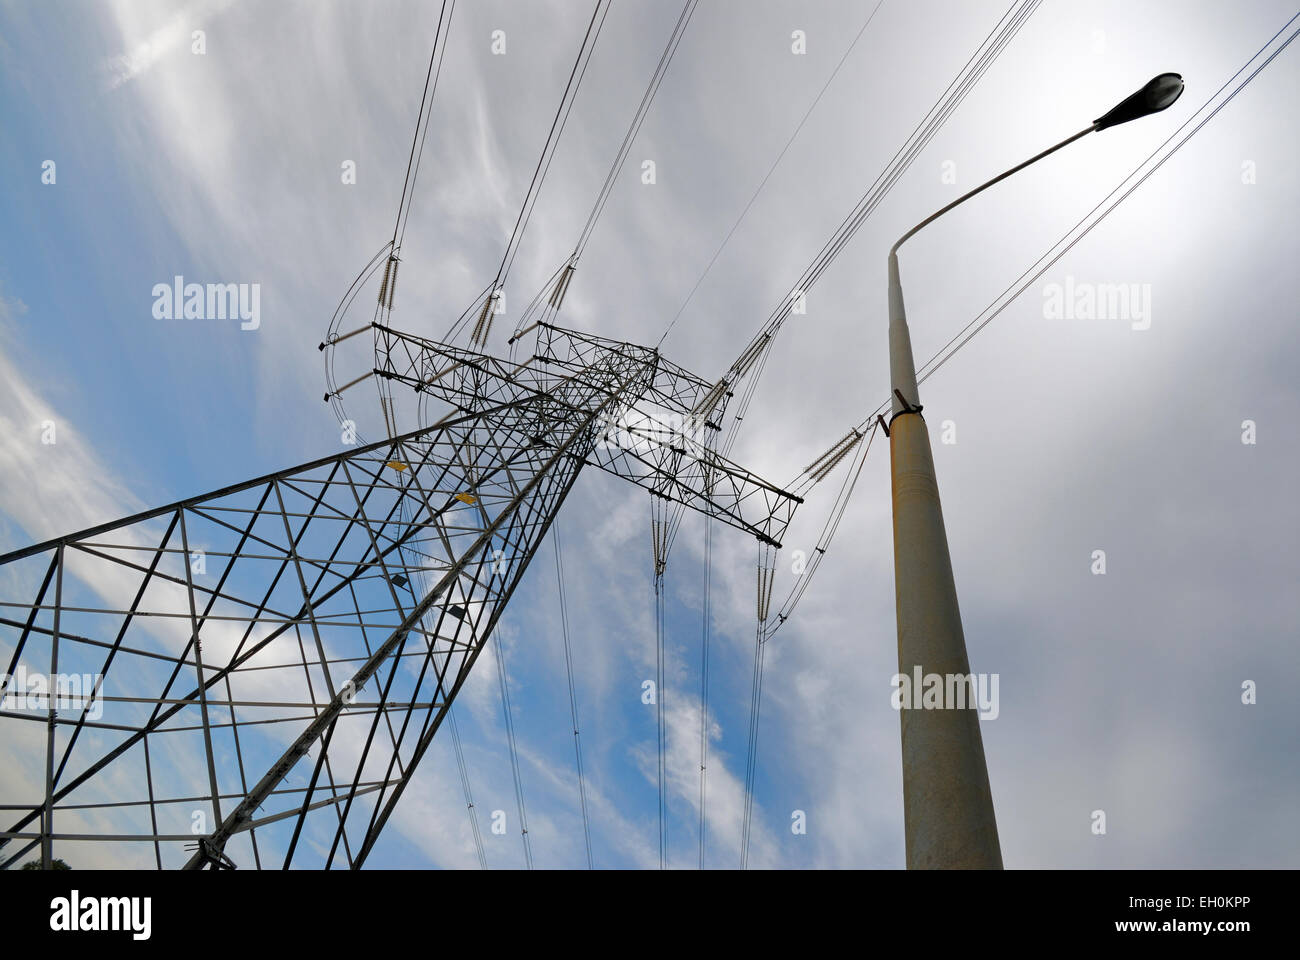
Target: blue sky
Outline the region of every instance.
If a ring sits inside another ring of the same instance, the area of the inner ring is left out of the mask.
[[[1000,673],[1001,714],[982,727],[1008,866],[1297,866],[1296,716],[1296,337],[1296,49],[1288,48],[1160,171],[923,387],[973,669]],[[316,345],[351,278],[390,233],[437,12],[432,3],[70,2],[0,1],[0,550],[26,544],[339,450]],[[1036,12],[816,288],[804,323],[785,331],[732,458],[781,483],[885,399],[884,253],[902,230],[984,178],[1080,128],[1158,71],[1181,71],[1189,90],[1168,113],[1085,140],[948,218],[904,248],[903,273],[918,359],[932,354],[1137,165],[1295,13],[1284,2],[1045,5]],[[603,335],[654,344],[869,12],[863,3],[703,2],[638,139],[566,302],[562,322]],[[875,446],[828,563],[768,653],[752,863],[766,867],[903,865],[898,719],[888,705],[895,647],[886,446]],[[725,368],[1006,9],[1004,3],[886,2],[665,343],[666,356],[709,379]],[[494,273],[590,12],[587,4],[481,2],[458,7],[408,234],[395,326],[440,335]],[[561,521],[597,866],[648,867],[657,864],[654,717],[639,695],[655,664],[647,497],[614,477],[584,472]],[[615,2],[506,290],[510,304],[526,303],[568,253],[679,9],[676,3]],[[503,622],[535,861],[550,868],[584,865],[550,543],[545,543]],[[708,866],[737,866],[753,631],[755,543],[728,530],[716,534]],[[702,520],[689,516],[669,567],[670,863],[695,865]],[[451,746],[440,736],[370,863],[375,866],[476,866]],[[458,707],[477,808],[516,814],[494,665],[485,654]],[[263,325],[154,319],[151,289],[178,274],[197,282],[260,283]],[[1149,284],[1153,324],[1047,318],[1045,284]],[[789,550],[811,548],[834,494],[820,486],[787,538],[776,595],[790,589]],[[519,836],[492,837],[483,818],[490,867],[521,865]],[[149,862],[149,853],[76,847],[86,866]],[[1108,810],[1109,834],[1090,834],[1090,811]],[[39,444],[43,419],[59,424],[56,448]],[[1256,706],[1239,703],[1244,679],[1261,684]],[[1107,576],[1089,573],[1092,550],[1107,550]],[[491,30],[507,31],[508,54],[491,56]],[[809,813],[808,835],[789,832],[793,809]],[[639,162],[653,158],[659,182],[640,184]],[[790,54],[793,29],[807,32],[808,54]],[[1258,423],[1258,444],[1240,443],[1242,420]],[[956,423],[957,444],[937,442],[942,421]],[[205,30],[207,53],[190,53],[191,30]],[[344,160],[357,162],[357,184],[340,183]],[[57,162],[57,183],[41,184],[43,161]],[[358,408],[375,434],[377,403]]]

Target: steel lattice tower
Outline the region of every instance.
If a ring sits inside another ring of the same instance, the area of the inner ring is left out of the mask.
[[[776,546],[800,499],[721,457],[713,448],[729,393],[662,358],[657,350],[539,323],[535,353],[520,365],[374,324],[377,378],[450,404],[450,412],[421,429],[0,556],[0,641],[10,652],[4,693],[21,701],[0,711],[0,731],[30,759],[15,781],[24,799],[4,806],[0,866],[14,866],[37,849],[48,866],[56,843],[92,840],[146,843],[158,866],[362,867],[583,466],[596,466],[648,489],[652,497],[701,511]],[[22,683],[36,675],[88,677],[82,689],[43,700]]]

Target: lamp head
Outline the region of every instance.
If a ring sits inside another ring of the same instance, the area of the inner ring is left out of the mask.
[[[1094,130],[1101,130],[1164,110],[1174,103],[1183,92],[1184,84],[1180,74],[1174,73],[1163,73],[1153,78],[1142,88],[1122,101],[1108,112],[1094,122]]]

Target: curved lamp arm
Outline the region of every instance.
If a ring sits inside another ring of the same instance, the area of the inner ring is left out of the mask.
[[[1178,73],[1164,73],[1157,76],[1084,129],[982,184],[943,207],[903,234],[890,250],[888,260],[889,337],[892,398],[891,419],[903,413],[920,410],[915,371],[898,270],[897,251],[904,242],[930,223],[967,200],[1093,131],[1106,129],[1166,109],[1178,99],[1184,88],[1183,80]]]
[[[890,250],[890,255],[895,256],[898,249],[905,241],[929,224],[962,203],[998,183],[1097,129],[1097,122],[989,180],[946,205],[903,234]]]
[[[903,234],[890,250],[888,260],[889,331],[892,399],[891,420],[902,413],[920,409],[915,370],[899,275],[897,251],[904,242],[930,223],[972,197],[1097,129],[1097,122],[978,186],[940,209]]]

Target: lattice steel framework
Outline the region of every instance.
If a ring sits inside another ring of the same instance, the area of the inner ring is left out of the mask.
[[[654,496],[705,512],[771,545],[778,544],[799,499],[719,456],[712,447],[727,400],[723,391],[659,357],[657,350],[540,324],[534,356],[519,365],[373,324],[377,375],[452,407],[428,427],[0,556],[0,651],[7,655],[0,732],[24,760],[8,779],[0,840],[0,867],[84,841],[118,841],[160,867],[363,866],[583,465],[597,466],[648,489]],[[38,678],[66,686],[42,698]]]

